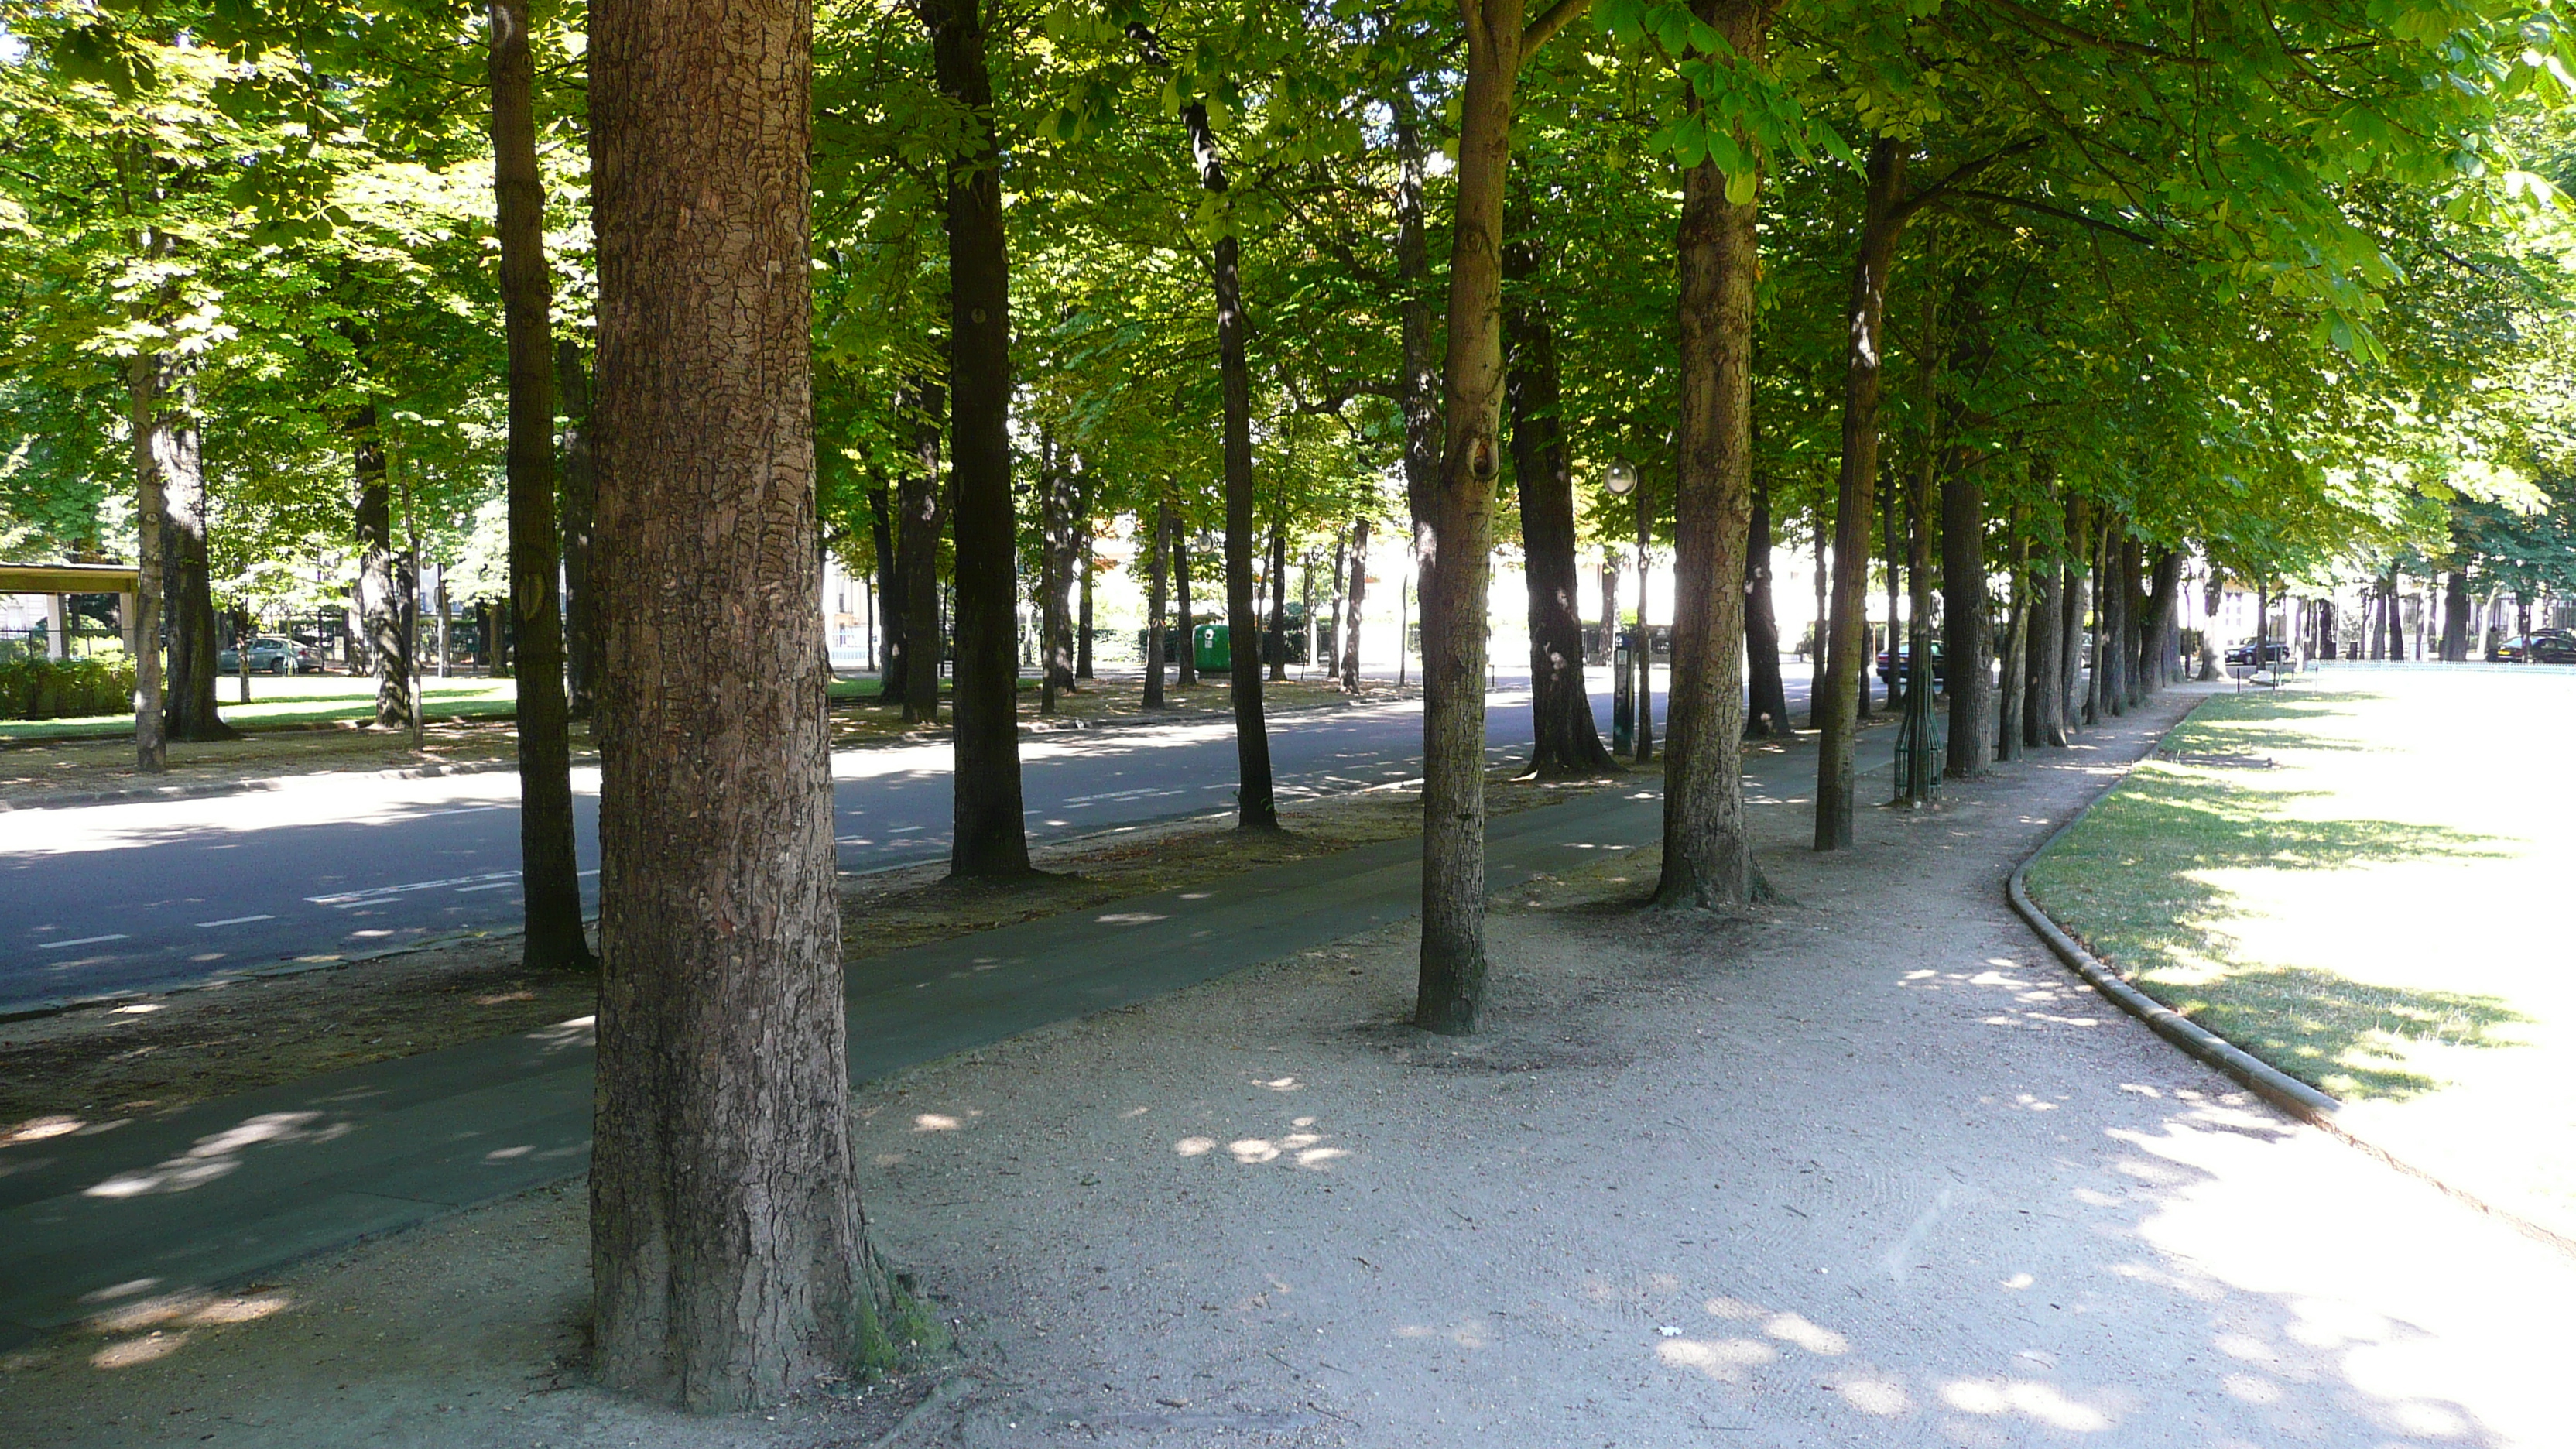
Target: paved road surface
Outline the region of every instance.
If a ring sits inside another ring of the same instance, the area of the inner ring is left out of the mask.
[[[441,934],[515,924],[519,914],[516,778],[500,773],[415,781],[303,782],[276,792],[11,814],[0,850],[0,1009],[54,999],[161,987],[318,956],[365,952]],[[1039,840],[1228,806],[1236,771],[1230,725],[1210,721],[1045,735],[1023,739],[1024,790],[1031,836]],[[950,822],[948,745],[847,750],[834,758],[840,866],[854,872],[944,858]],[[1419,705],[1407,702],[1299,715],[1273,722],[1273,765],[1283,797],[1328,793],[1413,777],[1419,771]],[[1497,762],[1526,754],[1530,733],[1525,682],[1506,677],[1489,700],[1489,750]],[[586,888],[596,886],[596,769],[575,772],[577,827]],[[1793,713],[1804,713],[1805,670],[1789,670]],[[1606,733],[1608,699],[1595,700]]]

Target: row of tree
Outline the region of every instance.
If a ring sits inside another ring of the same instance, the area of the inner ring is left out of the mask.
[[[1215,531],[1232,637],[1260,635],[1255,558],[1388,522],[1409,523],[1423,611],[1424,873],[1418,1024],[1471,1032],[1484,1005],[1484,616],[1498,529],[1519,524],[1543,772],[1605,769],[1583,685],[1573,578],[1585,540],[1668,540],[1677,583],[1659,903],[1730,911],[1760,894],[1740,780],[1742,737],[1786,722],[1767,587],[1772,538],[1800,520],[1832,577],[1819,692],[1818,848],[1852,845],[1872,559],[1946,635],[1949,753],[1912,752],[1908,794],[2132,705],[2168,671],[2186,554],[2266,588],[2376,551],[2468,572],[2490,516],[2526,519],[2564,475],[2555,98],[2572,50],[2550,6],[2513,0],[2227,0],[2109,5],[2090,0],[1580,0],[1268,6],[717,3],[69,6],[10,0],[5,17],[7,349],[23,437],[11,480],[69,548],[130,530],[171,641],[168,705],[147,649],[137,732],[211,730],[211,497],[243,538],[354,540],[361,599],[400,597],[393,517],[465,518],[502,490],[519,657],[532,960],[586,960],[572,860],[564,717],[590,695],[602,752],[601,1112],[593,1181],[600,1366],[610,1381],[708,1406],[752,1402],[877,1348],[887,1289],[863,1243],[849,1158],[816,558],[832,546],[880,579],[906,708],[935,712],[938,657],[954,653],[955,875],[1025,875],[1016,712],[1021,580],[1038,581],[1051,687],[1082,538],[1127,519],[1158,595],[1196,529]],[[1232,660],[1242,827],[1275,830],[1258,649]]]

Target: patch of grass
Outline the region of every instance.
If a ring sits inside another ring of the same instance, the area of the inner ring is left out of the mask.
[[[237,704],[237,683],[228,675],[217,687],[220,717],[239,730],[256,731],[371,719],[374,713],[372,680],[345,676],[277,677],[254,675],[250,705]],[[423,682],[424,717],[431,719],[509,718],[515,715],[515,681],[511,679],[431,679]],[[0,722],[0,742],[29,742],[129,737],[133,726],[131,715],[105,715],[52,720]]]
[[[2461,871],[2526,861],[2532,841],[2428,818],[2409,788],[2422,784],[2412,753],[2428,745],[2368,691],[2215,696],[2166,738],[2167,749],[2198,754],[2273,755],[2278,769],[2244,770],[2148,761],[2030,866],[2032,897],[2095,952],[2154,997],[2290,1074],[2345,1099],[2406,1100],[2454,1084],[2463,1048],[2523,1047],[2533,1016],[2512,989],[2459,989],[2470,981],[2511,988],[2510,972],[2452,972],[2460,986],[2392,978],[2361,944],[2388,910],[2414,915],[2443,901]],[[2402,884],[2417,871],[2429,872],[2420,895]]]

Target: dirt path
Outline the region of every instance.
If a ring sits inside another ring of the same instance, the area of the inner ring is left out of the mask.
[[[861,1094],[867,1197],[882,1245],[960,1325],[958,1391],[916,1420],[903,1445],[1300,1443],[1321,1445],[2506,1444],[2564,1443],[2557,1383],[2576,1296],[2576,1264],[2247,1101],[2057,972],[2001,902],[2003,873],[2188,702],[2166,701],[2071,753],[2003,769],[1930,814],[1867,813],[1856,852],[1812,856],[1796,802],[1761,811],[1764,865],[1785,901],[1762,919],[1716,926],[1618,908],[1647,878],[1634,854],[1510,902],[1493,922],[1497,1029],[1463,1045],[1398,1027],[1411,979],[1410,931],[1398,928],[919,1069]],[[343,1255],[226,1300],[153,1306],[18,1358],[0,1380],[0,1424],[28,1444],[868,1445],[920,1384],[798,1404],[774,1420],[686,1421],[595,1396],[567,1370],[584,1293],[581,1194],[538,1194]]]

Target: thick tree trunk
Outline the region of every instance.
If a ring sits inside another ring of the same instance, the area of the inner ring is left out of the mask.
[[[1226,523],[1224,544],[1231,691],[1238,761],[1238,830],[1273,833],[1278,827],[1263,699],[1259,617],[1255,606],[1253,568],[1253,464],[1249,427],[1249,379],[1236,238],[1220,237],[1215,248],[1215,279],[1222,400]]]
[[[1662,866],[1655,899],[1663,906],[1729,910],[1751,904],[1759,889],[1742,786],[1741,756],[1745,722],[1746,552],[1753,505],[1751,361],[1759,199],[1729,200],[1727,175],[1710,159],[1686,172],[1678,234],[1680,409],[1676,456],[1674,645],[1669,704]],[[1695,10],[1733,49],[1741,66],[1760,67],[1766,6],[1750,0],[1701,0]]]
[[[1988,598],[1984,552],[1984,500],[1979,471],[1971,459],[1953,452],[1940,483],[1944,677],[1949,709],[1945,774],[1954,779],[1971,779],[1986,774],[1996,730],[1992,676],[1989,671]]]
[[[2024,512],[2016,507],[2008,521],[2008,578],[2011,600],[2004,658],[2000,672],[2000,694],[1993,743],[1995,760],[2008,761],[2021,758],[2025,750],[2029,709],[2031,606],[2032,584],[2028,565],[2030,551]]]
[[[936,724],[946,642],[937,561],[938,545],[947,528],[949,492],[941,482],[942,416],[947,407],[944,389],[933,382],[912,388],[914,463],[895,488],[898,507],[896,534],[897,587],[902,596],[902,661],[896,673],[901,679],[902,718],[906,724]]]
[[[2469,629],[2472,603],[2464,570],[2455,568],[2448,571],[2445,578],[2444,613],[2440,650],[2441,660],[2453,662],[2467,661],[2470,657]]]
[[[1814,597],[1813,630],[1810,642],[1810,701],[1808,729],[1820,731],[1827,712],[1830,597],[1830,578],[1827,541],[1829,525],[1820,507],[1811,529],[1812,560]]]
[[[2053,558],[2041,561],[2034,570],[2035,583],[2031,624],[2031,698],[2025,742],[2035,747],[2064,748],[2069,744],[2066,714],[2067,699],[2066,636],[2064,621],[2067,597],[2063,572]]]
[[[528,40],[528,0],[490,0],[487,7],[496,205],[508,388],[505,464],[513,610],[520,622],[522,658],[515,695],[525,918],[523,965],[528,969],[592,969],[596,964],[585,937],[571,785],[564,621],[557,594],[559,561],[554,468],[555,364],[551,335],[551,281],[544,249],[544,200],[538,170],[533,113],[533,63]],[[589,473],[587,445],[581,447],[582,472]],[[586,540],[592,521],[585,516],[580,529]]]
[[[2147,639],[2152,662],[2147,674],[2150,690],[2159,690],[2181,682],[2179,613],[2183,587],[2183,556],[2179,550],[2161,547],[2154,553],[2150,574],[2152,588],[2149,596]]]
[[[1195,619],[1193,611],[1190,547],[1190,536],[1186,525],[1176,517],[1173,526],[1172,549],[1175,573],[1178,644],[1175,682],[1177,687],[1195,687],[1199,681],[1195,658]]]
[[[1151,525],[1152,537],[1149,549],[1149,592],[1143,708],[1150,710],[1165,709],[1166,588],[1170,546],[1176,523],[1167,502],[1157,501]]]
[[[1503,263],[1509,284],[1503,311],[1512,453],[1521,515],[1532,691],[1534,776],[1543,780],[1606,774],[1615,768],[1598,734],[1585,680],[1571,465],[1559,411],[1560,381],[1552,316],[1531,290],[1540,259],[1525,218],[1521,231],[1505,249]]]
[[[133,696],[137,765],[148,774],[167,770],[162,609],[166,583],[161,524],[164,511],[164,477],[177,447],[174,432],[159,405],[161,357],[139,352],[128,364],[129,424],[137,491],[138,583],[134,604],[133,643],[137,676]]]
[[[1040,714],[1056,714],[1059,695],[1075,688],[1073,665],[1073,625],[1070,595],[1074,557],[1071,489],[1066,460],[1059,452],[1051,435],[1041,430],[1038,477],[1040,548],[1039,614],[1041,687]]]
[[[950,285],[951,510],[954,539],[953,878],[1006,878],[1029,874],[1017,732],[1017,635],[1016,524],[1013,508],[1008,420],[1011,383],[1007,252],[982,0],[924,0],[920,10],[931,31],[939,88],[972,115],[970,152],[952,161],[947,190]]]
[[[2118,548],[2122,579],[2126,701],[2131,711],[2142,707],[2153,683],[2149,673],[2149,637],[2153,629],[2148,607],[2143,542],[2133,537],[2123,537]]]
[[[390,492],[387,481],[387,462],[377,430],[379,416],[373,402],[359,407],[353,429],[356,436],[353,458],[356,489],[355,524],[360,549],[359,606],[369,662],[376,680],[374,727],[381,729],[407,728],[409,659],[400,627],[398,568],[392,548]]]
[[[183,741],[217,741],[238,737],[220,718],[217,707],[217,621],[211,594],[207,496],[193,383],[183,374],[164,388],[156,413],[166,436],[155,445],[162,451],[160,545],[168,657],[164,705],[166,738]]]
[[[1484,743],[1485,607],[1489,577],[1494,486],[1501,462],[1500,415],[1503,398],[1500,253],[1513,98],[1523,41],[1521,0],[1469,0],[1461,6],[1468,50],[1460,102],[1446,345],[1441,381],[1442,448],[1437,476],[1415,501],[1423,639],[1424,729],[1424,877],[1416,1025],[1442,1034],[1475,1031],[1485,992]]]
[[[684,0],[661,8],[605,6],[591,14],[592,177],[598,242],[600,559],[609,647],[600,695],[603,985],[598,1021],[597,1118],[591,1173],[597,1371],[601,1383],[714,1412],[779,1401],[821,1373],[848,1374],[882,1357],[882,1282],[867,1247],[853,1173],[810,416],[808,11],[791,0]]]
[[[871,538],[876,564],[872,571],[878,636],[877,657],[881,702],[903,698],[903,646],[905,613],[898,550],[895,542],[897,510],[893,490],[881,484],[869,490]]]
[[[1895,799],[1919,804],[1928,803],[1937,790],[1943,764],[1929,749],[1936,684],[1932,662],[1932,511],[1937,505],[1935,478],[1936,458],[1926,438],[1925,457],[1905,490],[1904,513],[1906,550],[1907,620],[1904,667],[1904,726],[1912,731],[1916,750],[1906,758],[1909,770],[1898,775]]]
[[[2060,621],[2061,637],[2060,657],[2064,671],[2063,692],[2065,724],[2070,744],[2077,729],[2097,723],[2087,682],[2088,655],[2083,647],[2085,622],[2090,609],[2088,577],[2070,562],[2065,569],[2061,591]],[[2070,544],[2076,535],[2069,533]]]
[[[561,560],[563,573],[568,702],[571,718],[588,719],[593,712],[598,683],[602,623],[591,569],[597,494],[597,480],[590,423],[590,390],[588,373],[579,347],[567,339],[555,345],[554,364],[557,394],[554,405],[564,419],[561,437]]]
[[[1746,577],[1745,647],[1747,658],[1747,738],[1784,736],[1792,732],[1780,658],[1780,635],[1774,597],[1772,517],[1768,481],[1757,477],[1746,547]]]
[[[1340,671],[1345,693],[1356,693],[1360,686],[1360,642],[1367,577],[1367,564],[1370,528],[1369,520],[1364,516],[1355,521],[1353,531],[1353,552],[1347,598],[1345,631],[1336,636],[1340,651]]]
[[[1286,681],[1286,616],[1284,612],[1287,568],[1286,529],[1284,518],[1273,518],[1270,539],[1270,555],[1267,576],[1269,603],[1262,640],[1263,654],[1269,681]]]
[[[1856,735],[1871,662],[1865,640],[1868,585],[1869,530],[1876,511],[1873,501],[1878,465],[1884,293],[1903,223],[1897,207],[1904,190],[1906,147],[1884,135],[1874,140],[1868,154],[1863,223],[1846,310],[1847,341],[1837,498],[1832,608],[1821,717],[1814,845],[1817,850],[1848,849],[1852,844],[1857,783],[1855,757]]]

